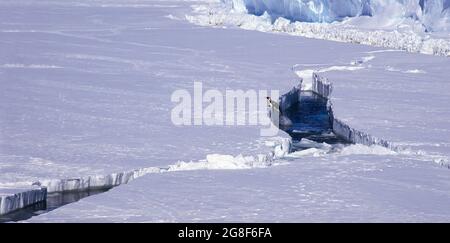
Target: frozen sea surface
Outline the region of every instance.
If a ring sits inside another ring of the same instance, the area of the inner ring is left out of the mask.
[[[11,188],[28,185],[37,180],[70,178],[111,173],[149,167],[170,167],[172,172],[152,173],[103,193],[88,197],[32,218],[30,222],[209,222],[236,221],[280,222],[437,221],[450,221],[450,172],[440,163],[448,160],[448,102],[449,59],[380,49],[372,47],[310,39],[280,34],[271,34],[231,28],[214,28],[189,24],[183,17],[190,12],[190,1],[135,1],[131,3],[112,1],[42,1],[31,4],[27,1],[1,1],[0,6],[0,151],[0,188]],[[261,138],[259,126],[231,127],[176,127],[171,123],[170,112],[174,105],[170,100],[172,92],[178,89],[192,90],[194,81],[202,81],[205,89],[277,89],[284,93],[300,83],[291,68],[303,75],[318,69],[334,83],[332,99],[336,116],[358,129],[409,147],[410,153],[395,152],[382,147],[369,147],[361,145],[339,146],[303,140],[305,149],[284,156],[271,162],[258,163],[251,158],[273,151],[275,145],[288,135],[281,132],[277,138]]]

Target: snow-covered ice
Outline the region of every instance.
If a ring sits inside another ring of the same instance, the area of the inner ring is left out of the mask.
[[[32,218],[30,222],[188,222],[256,221],[261,222],[379,222],[404,221],[448,222],[450,218],[450,172],[445,166],[450,156],[448,94],[449,58],[386,50],[374,47],[312,39],[282,34],[271,34],[232,28],[217,28],[195,25],[186,21],[185,14],[192,22],[191,4],[198,4],[196,10],[204,6],[205,2],[140,0],[129,2],[118,0],[84,1],[21,1],[0,1],[0,187],[20,188],[38,181],[56,191],[61,187],[80,188],[93,178],[99,179],[95,185],[116,184],[128,173],[140,171],[129,183]],[[174,105],[170,100],[172,92],[178,89],[192,90],[195,81],[201,81],[205,89],[267,89],[278,89],[283,95],[299,85],[299,75],[303,78],[302,87],[329,93],[333,108],[333,115],[351,128],[398,145],[404,149],[394,151],[381,146],[320,144],[310,141],[301,141],[304,150],[288,153],[289,141],[282,131],[274,138],[261,138],[259,126],[176,126],[171,123],[170,112]],[[334,86],[332,92],[320,83],[314,83],[313,72],[326,79]],[[270,21],[260,29],[273,28]],[[266,18],[262,16],[245,15],[245,18]]]
[[[406,153],[416,153],[418,158],[434,161],[441,164],[448,165],[450,157],[450,149],[446,139],[450,136],[447,118],[450,114],[450,110],[447,105],[449,96],[444,91],[450,89],[447,76],[449,75],[445,67],[449,65],[449,58],[431,57],[424,55],[420,56],[420,62],[416,61],[412,54],[405,53],[401,55],[385,52],[375,53],[376,58],[362,65],[367,68],[351,72],[340,72],[332,71],[320,74],[326,76],[333,84],[333,92],[331,96],[334,116],[354,128],[390,142],[394,146]],[[389,66],[399,70],[420,70],[422,71],[386,72],[386,60],[389,60]],[[423,143],[424,139],[429,142]]]
[[[224,156],[252,156],[257,159],[262,158],[275,150],[262,145],[264,141],[258,141],[260,127],[177,127],[172,124],[170,114],[174,104],[170,102],[171,93],[177,89],[192,90],[194,81],[200,80],[206,88],[215,88],[223,91],[231,86],[247,89],[276,88],[268,83],[260,84],[258,79],[249,79],[236,72],[240,65],[231,67],[234,61],[233,56],[223,61],[216,52],[233,54],[228,48],[213,43],[197,44],[203,40],[203,35],[193,36],[183,44],[178,41],[179,35],[192,36],[191,28],[187,22],[171,21],[163,15],[177,11],[178,2],[168,2],[158,7],[151,1],[142,1],[142,9],[129,4],[119,5],[115,1],[92,2],[85,2],[81,5],[76,2],[41,2],[29,6],[27,1],[2,1],[2,30],[15,30],[2,32],[1,48],[2,58],[0,99],[1,127],[0,152],[0,185],[14,185],[19,186],[35,184],[47,186],[50,192],[112,186],[181,162],[200,161],[212,154]],[[289,70],[284,70],[286,77],[294,77]],[[83,18],[73,17],[74,11],[82,14]],[[200,34],[209,34],[210,30],[199,29]],[[28,68],[32,66],[60,68]],[[253,66],[261,70],[265,65]],[[233,53],[241,53],[238,48]],[[153,14],[156,19],[149,18]],[[122,13],[118,19],[117,13]]]
[[[345,154],[311,155],[303,155],[291,160],[289,164],[265,169],[221,171],[187,171],[142,177],[129,184],[118,187],[106,193],[93,196],[55,210],[47,214],[32,218],[30,222],[225,222],[431,222],[448,222],[450,216],[448,212],[449,198],[448,170],[412,159],[396,155],[388,155],[384,152],[361,152],[356,148],[357,153],[352,155],[346,150]]]

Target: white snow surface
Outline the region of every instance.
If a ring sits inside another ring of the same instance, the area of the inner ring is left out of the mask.
[[[77,178],[101,178],[115,182],[120,172],[144,171],[143,175],[108,192],[89,197],[33,218],[29,222],[355,222],[448,222],[450,218],[450,174],[447,168],[450,142],[448,97],[449,58],[385,50],[374,47],[242,30],[237,28],[213,28],[191,24],[184,20],[185,14],[190,14],[192,1],[174,1],[138,0],[131,2],[116,0],[86,1],[31,1],[22,0],[0,2],[0,95],[0,187],[21,188],[36,181],[47,182]],[[177,127],[170,122],[171,93],[178,88],[192,90],[194,81],[202,81],[205,89],[279,89],[282,94],[299,85],[297,74],[302,76],[305,87],[314,71],[328,78],[334,87],[331,99],[335,116],[356,129],[400,145],[405,150],[393,151],[380,146],[319,144],[311,141],[302,141],[305,151],[286,153],[286,133],[273,138],[260,138],[258,126],[230,127],[203,126]],[[387,66],[399,71],[389,71]]]
[[[267,82],[261,84],[257,78],[250,79],[236,72],[240,65],[232,67],[233,57],[222,60],[216,51],[226,52],[228,48],[206,43],[202,48],[195,44],[203,40],[202,35],[183,44],[176,40],[179,35],[175,33],[180,27],[189,24],[170,20],[164,16],[187,8],[187,4],[179,1],[138,1],[133,4],[119,1],[69,1],[62,3],[58,1],[2,1],[1,27],[2,35],[0,67],[0,119],[1,132],[0,137],[0,188],[28,186],[34,183],[47,187],[52,192],[112,186],[122,184],[148,173],[153,173],[182,162],[201,161],[215,154],[224,158],[255,157],[254,166],[261,167],[260,160],[269,160],[276,147],[267,147],[259,136],[261,126],[244,127],[178,127],[173,125],[170,119],[170,111],[176,105],[170,102],[170,95],[177,89],[193,90],[194,81],[202,81],[205,89],[214,88],[223,92],[228,88],[255,89],[267,89],[278,88]],[[186,36],[190,36],[192,27],[178,30]],[[249,163],[237,160],[237,166],[252,167]],[[284,70],[285,77],[295,77],[289,70]],[[74,11],[85,16],[81,19],[75,18]],[[280,133],[280,141],[288,135]],[[150,16],[157,16],[156,20],[146,19]],[[264,68],[264,64],[252,68]],[[292,84],[285,84],[285,90]]]
[[[445,139],[450,136],[449,124],[446,117],[450,114],[450,109],[446,106],[448,95],[441,91],[450,89],[445,68],[449,61],[448,58],[432,57],[434,65],[430,65],[430,61],[427,56],[421,56],[421,64],[407,58],[413,58],[411,54],[399,55],[389,61],[390,66],[395,69],[408,71],[396,72],[386,71],[386,58],[393,54],[388,52],[379,52],[374,59],[366,63],[359,64],[363,69],[351,72],[341,72],[334,70],[320,74],[332,80],[333,90],[331,97],[334,116],[353,128],[389,142],[393,146],[407,154],[416,154],[418,159],[432,160],[439,164],[448,165],[450,161],[450,145]],[[420,142],[426,138],[427,143]],[[390,83],[385,80],[392,80]]]

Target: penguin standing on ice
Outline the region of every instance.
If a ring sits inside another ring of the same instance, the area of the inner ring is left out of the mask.
[[[266,97],[268,102],[268,106],[274,111],[279,113],[280,114],[281,114],[280,110],[279,105],[278,103],[271,99],[271,97]]]

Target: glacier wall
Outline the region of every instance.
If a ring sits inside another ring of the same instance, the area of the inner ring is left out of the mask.
[[[431,5],[431,1],[426,5],[422,3],[425,12],[430,13],[441,6],[443,11],[435,10],[434,11],[442,14],[422,15],[422,10],[407,17],[393,17],[388,15],[396,16],[397,12],[407,16],[402,10],[395,10],[395,8],[387,8],[382,15],[370,17],[362,16],[347,19],[341,22],[326,23],[293,21],[277,15],[269,15],[267,11],[262,15],[249,14],[244,0],[223,0],[217,4],[193,6],[193,15],[185,15],[186,19],[190,22],[202,26],[234,26],[244,29],[276,33],[280,32],[296,36],[360,44],[427,54],[445,56],[450,56],[450,39],[446,35],[450,28],[450,21],[449,10],[450,0],[444,1],[437,7],[426,7]],[[254,3],[267,2],[271,1],[253,0]],[[279,0],[282,10],[285,6],[281,4],[286,1]],[[421,10],[420,1],[412,2],[414,6],[418,3]],[[429,30],[435,31],[438,33],[425,33]],[[447,32],[438,32],[439,29]],[[417,16],[422,16],[420,21]],[[434,17],[442,15],[442,17]]]
[[[423,25],[428,31],[441,30],[449,30],[450,18],[450,0],[348,0],[344,1],[326,0],[223,0],[221,1],[237,11],[245,12],[259,16],[267,12],[274,20],[279,17],[283,17],[292,21],[322,23],[324,22],[329,23],[337,21],[341,21],[349,17],[369,16],[379,18],[381,22],[386,22],[394,20],[410,19]]]
[[[344,122],[335,117],[333,113],[333,106],[332,102],[330,98],[333,88],[332,83],[325,77],[321,76],[317,73],[313,73],[312,82],[312,90],[323,97],[328,99],[328,109],[332,118],[333,125],[333,132],[337,135],[343,138],[352,143],[365,145],[369,146],[376,145],[384,147],[396,151],[400,150],[397,146],[390,142],[380,138],[371,135],[353,128]]]
[[[267,12],[276,18],[281,17],[287,18],[294,21],[311,22],[332,22],[336,20],[341,20],[345,17],[351,17],[363,15],[371,15],[370,5],[368,0],[350,0],[342,1],[298,0],[222,0],[222,2],[230,2],[235,9],[243,10],[245,9],[249,14],[261,15]]]
[[[0,196],[0,215],[8,214],[12,212],[40,202],[46,201],[47,195],[47,189],[44,187],[35,187],[35,188],[15,193],[8,195],[4,195]]]

